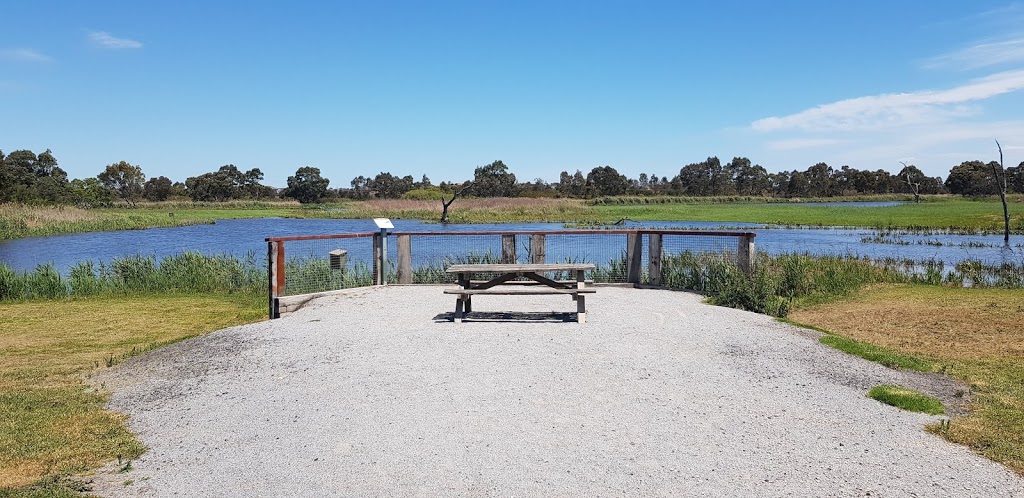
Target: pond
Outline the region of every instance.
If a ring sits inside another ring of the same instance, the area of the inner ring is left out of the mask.
[[[266,218],[262,219],[222,220],[215,224],[130,231],[96,232],[24,239],[0,242],[0,261],[18,271],[30,271],[40,264],[53,263],[63,274],[80,261],[108,262],[113,258],[136,255],[162,257],[186,251],[196,251],[206,254],[228,254],[264,258],[266,253],[265,237],[277,236],[331,234],[376,231],[370,220],[296,219]],[[854,255],[875,258],[894,258],[916,260],[937,259],[950,266],[968,258],[992,264],[1008,263],[1024,265],[1024,236],[1011,236],[1011,248],[1004,248],[999,235],[899,234],[882,234],[870,229],[828,228],[824,229],[768,228],[758,224],[673,221],[630,223],[623,228],[672,228],[709,230],[718,229],[756,231],[756,250],[774,254],[798,252],[819,255]],[[462,224],[443,225],[413,220],[394,220],[397,231],[430,231],[445,232],[488,231],[568,230],[558,223]],[[592,262],[604,263],[603,258],[620,255],[624,244],[609,243]],[[549,260],[564,259],[555,248],[548,248]]]

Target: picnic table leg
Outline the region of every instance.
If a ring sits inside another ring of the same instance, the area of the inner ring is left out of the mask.
[[[471,273],[461,273],[460,276],[460,282],[464,289],[469,289],[471,285],[472,275]],[[472,296],[468,294],[464,295],[463,294],[465,306],[465,312],[468,313],[472,311]]]
[[[573,296],[577,303],[577,307],[578,323],[585,323],[586,317],[585,296],[577,294]],[[583,289],[585,286],[585,270],[577,270],[576,273],[577,289]]]
[[[455,311],[454,318],[455,323],[461,323],[464,315],[463,309],[464,307],[464,303],[463,299],[461,295],[458,295],[456,302],[456,307]]]

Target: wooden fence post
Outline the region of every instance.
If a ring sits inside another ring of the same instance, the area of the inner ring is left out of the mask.
[[[545,241],[545,235],[541,234],[533,234],[530,236],[531,258],[531,263],[538,264],[543,264],[546,260],[546,255],[545,250],[546,246]]]
[[[413,279],[411,250],[411,236],[407,235],[397,235],[397,256],[398,260],[397,273],[397,279],[399,284],[413,284]]]
[[[384,280],[384,274],[386,263],[386,255],[383,254],[383,241],[382,237],[379,233],[375,233],[372,240],[373,246],[373,285],[382,285]]]
[[[516,246],[516,236],[513,234],[503,234],[501,236],[502,252],[501,263],[506,264],[513,264],[517,263]]]
[[[284,265],[284,241],[268,241],[268,319],[275,319],[280,317],[280,297],[284,291],[285,278]]]
[[[661,261],[662,255],[662,234],[648,234],[649,251],[648,262],[649,284],[653,286],[659,286],[663,285]]]
[[[626,250],[627,268],[627,274],[626,279],[627,283],[632,283],[636,284],[640,282],[642,258],[642,248],[643,238],[641,233],[635,231],[627,234],[627,246]]]
[[[737,256],[737,264],[741,271],[749,274],[753,271],[756,252],[753,233],[739,237]]]

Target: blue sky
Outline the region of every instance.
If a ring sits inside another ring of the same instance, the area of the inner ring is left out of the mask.
[[[897,172],[904,160],[937,177],[965,159],[997,159],[993,138],[1002,141],[1008,166],[1024,159],[1024,4],[980,1],[823,1],[611,2],[137,2],[33,0],[6,5],[0,39],[0,150],[50,148],[71,177],[89,177],[121,159],[141,166],[146,174],[181,180],[228,164],[264,170],[267,184],[279,186],[300,166],[318,166],[334,187],[347,186],[353,177],[385,171],[440,181],[471,179],[473,168],[501,158],[521,180],[557,181],[558,172],[609,165],[634,178],[641,172],[671,177],[685,164],[709,157],[745,156],[771,171],[804,169],[817,162]]]

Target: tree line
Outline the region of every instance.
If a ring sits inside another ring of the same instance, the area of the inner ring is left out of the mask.
[[[745,158],[736,158],[723,165],[717,157],[709,157],[704,161],[685,165],[672,178],[654,173],[641,173],[635,178],[629,178],[610,166],[598,166],[587,173],[562,171],[557,182],[548,183],[539,178],[531,182],[520,182],[501,160],[475,169],[473,179],[457,184],[443,182],[435,187],[425,175],[417,183],[411,175],[400,178],[384,171],[373,177],[358,176],[351,181],[349,189],[339,189],[334,195],[353,198],[399,198],[413,194],[420,195],[432,191],[449,192],[463,188],[476,197],[562,197],[585,198],[627,195],[810,197],[904,193],[917,195],[950,193],[968,196],[994,195],[998,192],[996,180],[992,173],[994,165],[1002,169],[997,162],[968,161],[953,167],[945,181],[940,177],[929,177],[915,166],[906,164],[895,174],[884,170],[860,170],[847,166],[836,169],[825,163],[818,163],[802,171],[796,170],[773,173]],[[1024,161],[1019,166],[1004,169],[1009,192],[1024,193]]]
[[[1008,192],[1024,193],[1024,163],[1004,170],[998,162],[967,161],[953,167],[945,180],[940,177],[928,177],[915,166],[906,164],[897,172],[860,170],[846,166],[836,169],[825,163],[818,163],[805,169],[772,173],[746,158],[738,157],[724,164],[716,157],[685,165],[671,177],[651,172],[629,178],[610,166],[598,166],[587,173],[562,171],[556,183],[537,178],[531,182],[520,182],[501,160],[475,168],[472,180],[434,184],[425,174],[417,181],[410,175],[400,177],[383,171],[372,177],[356,176],[347,187],[330,189],[330,179],[323,176],[319,168],[304,166],[288,177],[286,188],[276,189],[263,184],[264,175],[258,167],[243,171],[230,164],[180,182],[161,176],[146,178],[140,166],[123,161],[106,166],[96,177],[70,180],[49,148],[38,155],[29,150],[17,150],[6,155],[0,150],[0,202],[103,205],[119,200],[134,205],[138,200],[160,201],[186,198],[195,201],[257,200],[280,197],[292,198],[304,203],[313,203],[332,198],[397,198],[408,197],[436,200],[442,196],[471,195],[477,197],[556,197],[587,198],[624,195],[820,197],[900,193],[917,195],[947,193],[969,196],[993,195],[999,193],[997,174],[1002,173]]]

